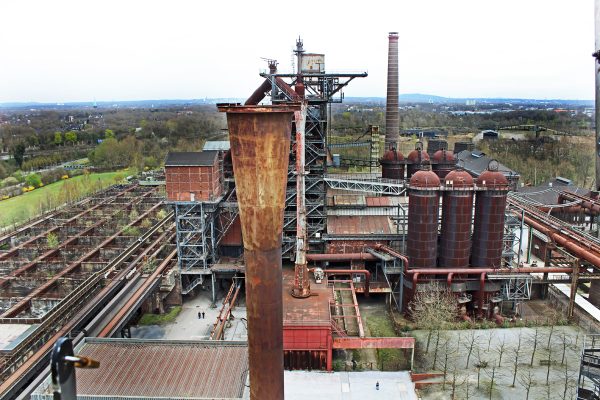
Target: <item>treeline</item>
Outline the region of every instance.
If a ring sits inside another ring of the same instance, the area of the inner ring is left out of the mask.
[[[554,141],[532,140],[517,140],[503,139],[491,141],[480,141],[477,146],[487,155],[497,159],[503,164],[519,173],[521,177],[519,181],[527,185],[536,186],[555,177],[560,176],[571,180],[578,186],[589,188],[593,187],[594,181],[594,150],[593,137],[577,138],[563,137],[559,140]]]
[[[489,114],[470,114],[458,115],[440,111],[439,104],[435,110],[416,108],[400,110],[400,129],[408,129],[416,127],[445,129],[450,134],[472,133],[487,129],[496,129],[509,126],[522,125],[539,125],[577,135],[591,132],[592,119],[584,114],[571,115],[567,112],[557,112],[550,110],[518,110],[507,112],[497,112]],[[383,133],[385,128],[385,107],[353,105],[349,107],[345,105],[333,105],[331,113],[331,129],[338,135],[355,134],[366,128],[369,124],[378,125]]]

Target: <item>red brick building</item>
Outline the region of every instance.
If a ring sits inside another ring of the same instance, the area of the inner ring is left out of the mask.
[[[167,198],[171,201],[215,201],[222,195],[223,189],[223,182],[221,170],[219,163],[219,151],[204,151],[202,152],[172,152],[168,154],[165,163],[166,186]]]

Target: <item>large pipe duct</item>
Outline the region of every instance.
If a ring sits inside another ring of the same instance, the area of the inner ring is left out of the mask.
[[[388,62],[387,92],[386,105],[386,121],[385,144],[385,149],[397,148],[399,137],[399,89],[398,58],[398,32],[389,32],[389,39]]]
[[[246,269],[246,291],[250,385],[250,396],[251,400],[266,399],[284,399],[282,273],[281,247],[285,196],[289,158],[291,126],[293,114],[300,107],[295,105],[247,106],[228,104],[218,104],[218,110],[227,114],[235,181],[242,228]]]

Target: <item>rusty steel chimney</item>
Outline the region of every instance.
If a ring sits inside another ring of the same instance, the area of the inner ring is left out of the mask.
[[[398,62],[398,32],[389,32],[389,39],[388,62],[387,92],[386,115],[385,149],[397,148],[399,137],[399,85]]]
[[[594,12],[595,20],[595,51],[593,54],[594,58],[595,86],[595,114],[596,136],[596,147],[595,180],[595,186],[597,190],[600,190],[600,0],[595,0],[595,8]]]
[[[263,399],[284,399],[282,278],[282,258],[281,253],[283,217],[289,159],[292,116],[300,107],[295,105],[247,106],[228,104],[217,104],[219,111],[226,112],[230,139],[235,182],[241,220],[246,270],[246,290],[250,381],[250,398],[254,400]]]

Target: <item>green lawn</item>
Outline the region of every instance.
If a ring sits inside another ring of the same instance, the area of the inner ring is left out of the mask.
[[[139,319],[138,325],[161,325],[173,322],[181,311],[183,307],[179,306],[174,306],[169,312],[161,315],[155,314],[145,314]]]
[[[386,314],[373,314],[366,317],[366,323],[373,337],[394,337],[398,336],[395,331],[391,320]],[[407,360],[403,355],[401,349],[377,349],[378,362],[380,370],[396,370],[405,364]]]
[[[100,187],[103,188],[116,183],[115,177],[120,176],[126,177],[134,172],[131,170],[122,170],[120,171],[97,173],[93,173],[88,176],[80,175],[63,181],[59,181],[54,183],[6,200],[0,201],[0,227],[21,222],[40,214],[43,204],[50,204],[55,207],[65,201],[60,199],[65,197],[67,189],[79,196],[89,195]]]

